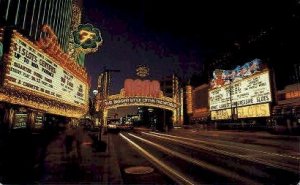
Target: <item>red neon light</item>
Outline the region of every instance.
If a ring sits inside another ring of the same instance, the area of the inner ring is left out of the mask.
[[[158,81],[154,80],[155,81],[145,80],[136,79],[138,80],[128,79],[126,79],[124,83],[124,86],[125,96],[138,96],[155,97],[159,97],[160,93],[160,84]]]

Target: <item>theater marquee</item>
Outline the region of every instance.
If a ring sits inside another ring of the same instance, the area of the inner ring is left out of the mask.
[[[87,96],[87,84],[78,79],[67,70],[58,65],[55,61],[36,49],[28,43],[24,39],[20,37],[15,35],[12,42],[12,55],[11,57],[9,71],[7,71],[5,78],[8,85],[12,85],[33,91],[37,94],[48,96],[50,99],[53,98],[59,101],[75,105],[85,105]]]
[[[33,43],[14,30],[13,31],[10,48],[8,53],[5,54],[4,59],[4,77],[1,85],[0,100],[1,101],[45,111],[48,113],[70,117],[80,117],[86,113],[88,109],[88,90],[89,86],[87,73],[84,68],[79,67],[75,62],[70,59],[66,53],[60,53],[56,49],[52,54],[48,53],[37,44]],[[58,44],[55,48],[52,43],[53,49],[61,47]]]
[[[264,103],[272,101],[271,94],[270,82],[269,71],[266,70],[262,72],[254,74],[254,75],[249,77],[218,88],[209,91],[209,102],[211,111],[231,108],[231,101],[232,103],[232,107],[239,107],[244,106]],[[230,92],[231,89],[231,94]]]

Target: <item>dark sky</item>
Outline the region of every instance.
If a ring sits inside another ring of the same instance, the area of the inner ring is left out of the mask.
[[[279,21],[290,11],[290,5],[296,1],[287,1],[239,0],[235,1],[229,0],[225,1],[215,0],[198,1],[194,0],[175,1],[153,0],[84,0],[83,22],[93,24],[101,30],[102,35],[104,42],[99,52],[87,55],[85,64],[89,73],[92,78],[92,89],[96,88],[97,75],[102,71],[104,66],[110,69],[118,69],[122,72],[112,74],[112,91],[115,93],[123,87],[123,81],[127,78],[134,77],[135,67],[139,64],[145,64],[149,66],[151,79],[159,79],[164,76],[177,72],[185,78],[189,78],[193,72],[198,72],[207,56],[211,56],[220,52],[242,38],[257,31],[267,25],[271,25]]]

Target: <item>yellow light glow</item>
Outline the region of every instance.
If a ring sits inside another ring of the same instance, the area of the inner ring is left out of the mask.
[[[47,112],[48,113],[70,117],[74,117],[78,118],[84,115],[88,109],[87,99],[88,89],[88,84],[87,73],[83,70],[70,63],[63,63],[66,61],[57,60],[43,51],[30,41],[14,30],[13,33],[12,44],[10,47],[9,53],[4,56],[4,81],[2,90],[0,93],[0,101],[7,102],[13,104],[20,105]],[[80,79],[83,84],[85,84],[86,88],[79,92],[84,92],[83,103],[79,104],[62,99],[42,93],[36,91],[35,88],[41,88],[38,85],[30,84],[27,78],[28,76],[32,80],[39,78],[50,84],[55,80],[62,80],[50,75],[60,66],[68,73],[72,74],[72,79],[76,78]],[[24,56],[24,65],[15,62],[16,58],[14,49],[18,41],[29,47],[24,49],[29,53],[28,57],[26,54],[26,62]],[[42,78],[37,74],[33,75],[36,68],[44,68],[47,72],[48,76],[46,75]],[[22,78],[16,78],[16,76],[10,74],[13,67],[20,72],[19,75],[22,75]],[[27,86],[23,87],[15,80],[21,80],[26,82]],[[38,60],[39,57],[48,61],[48,64],[44,61]],[[29,84],[30,88],[26,88]],[[53,66],[57,67],[54,70]]]
[[[242,107],[238,107],[237,111],[238,117],[239,118],[249,118],[262,117],[266,117],[270,116],[270,107],[268,103],[264,103],[266,104],[259,104],[248,106]],[[211,111],[211,119],[214,120],[222,120],[231,119],[231,109],[225,109],[223,110]]]
[[[238,118],[242,118],[259,117],[266,117],[270,116],[270,108],[268,103],[264,103],[266,104],[259,104],[250,106],[240,107],[238,109]]]
[[[90,39],[93,39],[94,38],[96,34],[94,32],[90,32],[86,30],[80,30],[80,43],[83,43]]]
[[[187,108],[187,112],[188,114],[192,114],[193,113],[192,106],[192,86],[188,85],[187,87],[186,85],[186,98]]]

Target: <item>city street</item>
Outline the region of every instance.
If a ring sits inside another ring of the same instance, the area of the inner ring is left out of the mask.
[[[273,135],[263,132],[209,131],[194,129],[180,129],[174,129],[167,133],[153,132],[147,129],[136,129],[131,132],[108,133],[102,136],[102,143],[106,143],[107,147],[103,150],[97,150],[92,139],[94,133],[85,131],[83,140],[81,144],[82,157],[81,161],[76,154],[70,158],[66,157],[64,149],[64,133],[60,133],[46,141],[45,136],[39,135],[32,135],[30,139],[28,134],[14,135],[14,148],[6,148],[8,152],[2,152],[1,163],[0,182],[6,184],[16,183],[43,184],[72,183],[79,184],[83,183],[106,184],[222,184],[297,184],[299,180],[299,161],[300,157],[299,146],[299,137],[295,136]],[[22,141],[16,138],[23,137]]]
[[[233,1],[163,1],[135,0],[129,1],[111,0],[105,1],[73,0],[0,0],[0,184],[151,184],[191,184],[238,185],[245,184],[300,185],[300,0],[263,2],[259,0]]]

